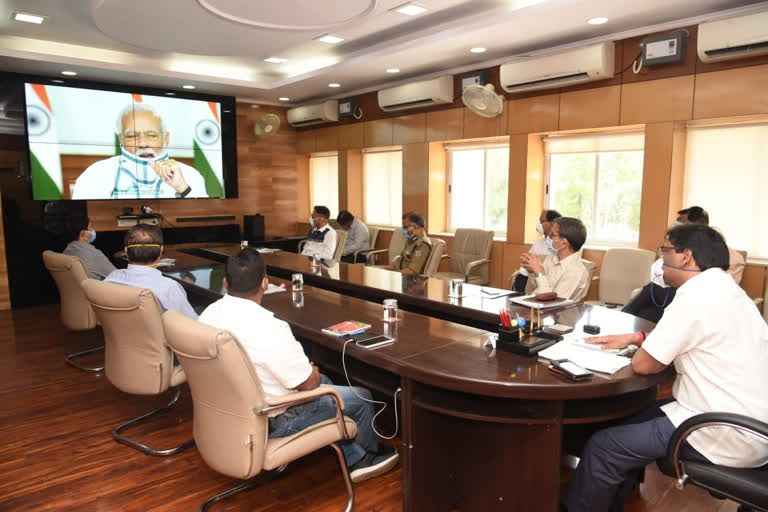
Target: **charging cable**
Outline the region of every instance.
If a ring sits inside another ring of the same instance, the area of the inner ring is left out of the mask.
[[[380,404],[384,406],[372,417],[371,425],[374,432],[382,439],[390,440],[394,438],[398,431],[398,418],[397,395],[401,392],[401,388],[398,388],[394,393],[393,398],[395,421],[395,428],[393,434],[389,436],[384,435],[377,431],[375,424],[376,418],[386,409],[388,404],[385,401],[371,400],[361,396],[355,391],[353,386],[350,381],[346,366],[345,357],[346,345],[354,340],[350,339],[344,342],[342,350],[342,364],[347,384],[355,395],[360,399],[371,404]]]

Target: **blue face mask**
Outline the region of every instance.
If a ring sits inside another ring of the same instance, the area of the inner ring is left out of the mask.
[[[88,238],[87,241],[92,244],[95,241],[96,237],[96,231],[92,229],[91,234]]]
[[[553,253],[557,253],[558,251],[553,246],[553,240],[549,236],[547,237],[546,238],[546,245],[548,250]]]
[[[403,226],[402,230],[403,236],[408,239],[409,238],[410,238],[408,234],[407,228],[404,228]]]

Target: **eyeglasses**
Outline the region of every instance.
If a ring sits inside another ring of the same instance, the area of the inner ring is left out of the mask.
[[[160,141],[162,137],[162,132],[156,131],[144,131],[142,132],[128,131],[123,133],[123,138],[128,142],[133,142],[143,135],[144,139],[150,142],[156,141]]]
[[[659,256],[659,257],[663,258],[665,252],[675,250],[675,247],[669,246],[659,246],[657,249]]]

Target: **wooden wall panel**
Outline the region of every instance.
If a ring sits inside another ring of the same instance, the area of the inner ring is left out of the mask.
[[[535,228],[543,208],[544,194],[544,144],[541,136],[532,134],[528,136],[525,194],[524,241],[529,242],[535,240],[539,236]]]
[[[505,135],[507,131],[507,114],[508,110],[506,104],[508,102],[503,102],[504,108],[502,114],[493,118],[487,118],[479,116],[473,113],[468,109],[464,107],[463,128],[463,138],[468,139],[492,137]]]
[[[5,239],[3,217],[2,209],[0,209],[0,311],[11,309],[7,262],[5,247]],[[0,191],[0,201],[2,196],[2,191]]]
[[[694,119],[717,118],[722,117],[768,113],[768,64],[695,75],[695,94],[693,115]]]
[[[426,141],[426,113],[415,114],[396,117],[392,119],[393,131],[393,144],[398,145],[417,143]]]
[[[403,192],[403,211],[417,211],[427,216],[429,212],[429,143],[417,143],[403,146],[403,175],[402,180]],[[427,217],[427,229],[431,228]]]
[[[429,192],[428,205],[429,209],[428,214],[430,229],[436,232],[442,232],[446,230],[446,220],[447,210],[446,206],[447,198],[447,156],[443,144],[439,142],[429,143]]]
[[[619,117],[621,90],[621,86],[615,86],[564,93],[560,95],[560,109],[559,130],[565,130],[584,129],[615,126],[619,125]]]
[[[746,265],[744,271],[741,286],[750,298],[764,297],[764,287],[766,284],[766,274],[768,270],[765,266],[759,265]],[[761,311],[764,311],[768,304],[763,303]]]
[[[489,272],[490,286],[504,289],[508,288],[508,281],[504,283],[503,266],[503,260],[504,242],[494,241],[493,243],[490,257],[491,261],[489,268]]]
[[[339,135],[338,150],[350,149],[357,149],[362,148],[364,144],[363,129],[363,123],[349,123],[338,126]]]
[[[559,93],[542,96],[507,101],[508,116],[507,131],[510,134],[531,133],[557,131],[559,118],[560,98]]]
[[[298,197],[296,214],[296,220],[301,220],[310,215],[312,207],[310,200],[309,165],[309,157],[306,155],[297,155],[296,161]]]
[[[338,156],[339,188],[339,210],[346,209],[353,213],[353,215],[362,217],[364,213],[363,165],[362,152],[358,149],[356,150],[340,151]]]
[[[678,211],[684,208],[683,201],[685,169],[685,161],[687,134],[686,123],[682,121],[673,123],[672,155],[667,218],[667,225],[669,226],[676,220]]]
[[[334,151],[339,148],[339,126],[333,126],[331,127],[321,128],[316,130],[316,152]]]
[[[439,141],[448,141],[461,139],[463,135],[463,121],[464,111],[460,108],[445,110],[426,113],[426,142]]]
[[[507,231],[507,241],[512,243],[523,244],[525,236],[525,225],[526,182],[528,162],[528,135],[520,134],[509,136],[509,167],[508,208]]]
[[[668,217],[673,145],[673,122],[668,122],[647,124],[645,131],[645,151],[641,202],[640,227],[638,248],[653,250],[659,246],[668,227]]]
[[[694,90],[694,75],[685,76],[625,84],[622,86],[621,99],[621,117],[620,124],[629,125],[653,122],[687,120],[692,118]]]
[[[363,123],[364,137],[364,147],[369,148],[389,146],[393,145],[393,127],[391,119],[381,119],[383,120],[371,121],[367,121]]]
[[[304,130],[306,131],[297,132],[297,146],[296,150],[298,154],[310,154],[316,151],[316,130]]]

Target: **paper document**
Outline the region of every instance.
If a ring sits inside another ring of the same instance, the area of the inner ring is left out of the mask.
[[[589,345],[583,342],[583,339],[565,339],[552,346],[545,349],[538,353],[540,357],[552,360],[568,360],[587,369],[594,371],[612,374],[630,364],[631,359],[616,354],[614,350],[603,350],[597,345]]]
[[[558,299],[548,302],[543,302],[530,300],[535,296],[533,295],[525,295],[527,296],[514,297],[510,300],[513,302],[529,308],[545,309],[549,308],[566,306],[574,303],[574,301],[569,299]]]
[[[287,291],[285,287],[277,286],[271,283],[270,283],[267,290],[266,289],[265,294],[269,294],[283,292]]]
[[[171,258],[163,258],[158,261],[157,266],[158,267],[164,267],[171,266],[175,265],[176,261],[175,259]]]
[[[262,254],[271,254],[279,252],[281,252],[281,249],[277,248],[257,248],[257,251]]]

